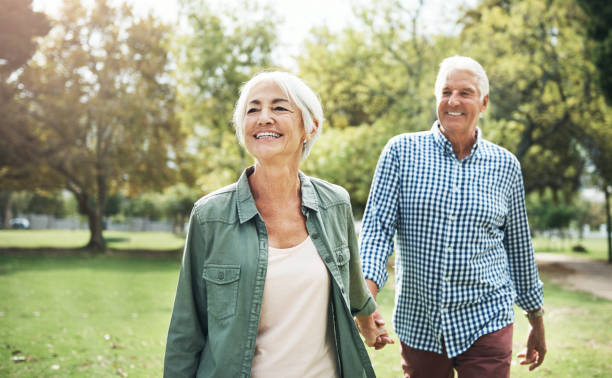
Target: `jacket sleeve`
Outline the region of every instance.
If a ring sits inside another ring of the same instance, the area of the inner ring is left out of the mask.
[[[164,377],[196,377],[200,356],[205,345],[207,333],[207,322],[205,286],[202,282],[202,263],[204,246],[201,227],[197,219],[196,207],[191,214],[185,246],[168,334],[164,362]]]
[[[349,262],[350,286],[349,298],[352,316],[368,316],[375,311],[377,306],[366,284],[362,273],[357,238],[355,233],[354,220],[350,203],[345,207],[347,214],[347,229],[348,244],[350,256]]]

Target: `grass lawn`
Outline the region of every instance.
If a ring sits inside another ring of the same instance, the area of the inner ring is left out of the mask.
[[[55,376],[64,377],[105,377],[127,375],[138,377],[150,377],[161,376],[162,358],[179,266],[179,259],[150,259],[113,256],[75,257],[23,257],[13,258],[0,256],[0,339],[0,377],[13,377]],[[25,362],[12,362],[13,357],[25,357]]]
[[[597,298],[587,293],[567,291],[549,282],[551,277],[543,273],[541,277],[545,284],[544,288],[546,313],[545,320],[548,353],[542,366],[531,372],[524,366],[518,365],[519,359],[514,357],[512,362],[511,377],[611,377],[612,367],[612,301]],[[400,355],[397,336],[393,334],[396,344],[390,345],[379,351],[369,351],[377,376],[384,378],[401,376]],[[529,326],[527,321],[522,315],[522,311],[517,307],[515,311],[517,315],[514,329],[513,348],[514,356],[525,348]],[[384,287],[378,297],[378,302],[387,323],[391,324],[394,291]]]
[[[153,377],[161,375],[163,351],[179,266],[179,259],[152,259],[117,256],[47,257],[9,257],[0,255],[0,359],[0,376],[21,377],[44,376],[73,377],[103,377],[128,375],[132,377]],[[543,276],[545,282],[546,320],[549,353],[543,366],[531,374],[522,366],[513,366],[512,377],[609,377],[612,370],[612,302],[595,298],[589,294],[566,291],[548,283],[549,277]],[[400,376],[399,353],[397,343],[380,351],[371,351],[376,372],[380,378]],[[381,291],[379,301],[383,314],[390,325],[394,291],[388,287]],[[526,320],[518,315],[515,330],[515,352],[521,351],[527,332]],[[24,362],[12,362],[14,357],[23,358]]]
[[[581,257],[585,257],[600,260],[608,260],[607,240],[604,238],[587,238],[579,240],[573,239],[555,239],[540,237],[535,237],[533,241],[535,251],[544,253],[548,252],[568,254]],[[572,247],[576,245],[581,245],[586,249],[587,253],[573,252]]]
[[[0,247],[39,248],[77,248],[82,247],[87,244],[90,234],[88,230],[0,230]],[[109,248],[131,250],[137,249],[152,250],[174,250],[182,248],[184,244],[184,235],[178,236],[169,232],[145,232],[111,231],[104,231],[103,236],[107,243]]]

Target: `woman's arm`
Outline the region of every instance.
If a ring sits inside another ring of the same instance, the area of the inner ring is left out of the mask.
[[[201,353],[205,346],[207,330],[206,317],[206,303],[205,288],[200,277],[202,277],[202,253],[204,245],[195,207],[191,215],[180,272],[171,320],[168,333],[164,363],[164,377],[194,377],[197,371]]]

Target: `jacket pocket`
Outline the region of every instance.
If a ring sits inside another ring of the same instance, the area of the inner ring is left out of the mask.
[[[350,283],[350,275],[349,268],[350,252],[347,246],[336,247],[333,251],[334,256],[340,275],[341,281],[342,279],[343,290],[348,290]],[[345,293],[345,291],[342,292]]]
[[[236,265],[211,265],[204,266],[203,273],[203,278],[206,282],[207,300],[207,311],[217,319],[221,320],[230,317],[234,315],[236,311],[240,273],[240,266]]]
[[[342,247],[335,248],[334,251],[336,262],[341,271],[348,268],[347,265],[350,259],[350,252],[347,246],[340,246]]]

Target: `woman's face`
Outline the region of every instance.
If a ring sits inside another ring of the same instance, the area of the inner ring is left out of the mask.
[[[264,81],[253,87],[247,97],[247,104],[245,122],[245,146],[248,152],[260,162],[267,161],[279,162],[277,160],[300,163],[304,140],[306,140],[301,113],[298,107],[288,97],[276,83],[269,81]]]

